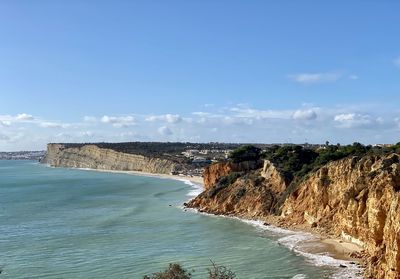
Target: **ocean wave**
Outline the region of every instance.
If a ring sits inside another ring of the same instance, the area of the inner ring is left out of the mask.
[[[191,197],[195,197],[199,195],[199,194],[203,192],[204,188],[202,185],[196,184],[190,181],[191,180],[183,179],[177,179],[187,185],[191,186],[193,188],[185,195]]]

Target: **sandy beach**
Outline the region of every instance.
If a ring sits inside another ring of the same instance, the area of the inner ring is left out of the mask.
[[[195,184],[200,186],[204,186],[204,184],[203,177],[197,176],[174,175],[165,174],[161,174],[151,173],[139,171],[128,171],[110,170],[96,169],[80,168],[76,168],[78,169],[91,171],[95,171],[113,173],[117,173],[135,175],[139,176],[154,177],[164,179],[170,179],[182,181],[183,180],[189,181]]]

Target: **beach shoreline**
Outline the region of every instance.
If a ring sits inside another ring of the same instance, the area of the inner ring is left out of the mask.
[[[180,181],[189,181],[194,184],[204,187],[204,182],[202,177],[198,176],[173,175],[167,174],[161,174],[153,173],[138,171],[133,171],[111,170],[100,169],[84,168],[72,168],[70,169],[75,169],[89,171],[93,171],[111,173],[123,174],[134,175],[138,176],[151,177],[163,179],[168,179]]]

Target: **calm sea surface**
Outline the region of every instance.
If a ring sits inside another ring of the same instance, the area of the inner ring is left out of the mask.
[[[283,237],[276,232],[264,230],[237,220],[219,217],[213,217],[182,210],[179,206],[188,199],[188,193],[193,189],[185,183],[178,181],[137,176],[89,171],[51,168],[29,161],[0,161],[0,267],[2,271],[0,278],[105,278],[109,279],[138,278],[165,268],[169,262],[180,262],[187,268],[194,271],[194,278],[206,278],[207,269],[210,265],[210,260],[227,266],[237,273],[237,279],[278,278],[328,278],[338,269],[327,266],[316,266],[313,261],[296,253],[277,241]]]

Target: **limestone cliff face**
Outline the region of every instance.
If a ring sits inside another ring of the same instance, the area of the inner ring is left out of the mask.
[[[261,167],[260,163],[252,165],[243,161],[241,169],[238,164],[233,167],[233,163],[219,163],[206,168],[204,175],[204,179],[206,186],[205,191],[193,200],[189,202],[188,206],[196,208],[206,212],[218,214],[231,214],[243,216],[250,218],[258,217],[267,215],[275,204],[279,195],[287,186],[285,181],[281,175],[269,161],[265,161],[263,169],[248,171],[246,174],[236,175],[240,172],[246,170],[248,166],[257,167]],[[228,172],[232,170],[237,172]]]
[[[370,156],[362,158],[359,162],[356,158],[350,158],[331,163],[322,168],[301,184],[297,191],[292,194],[285,202],[282,213],[285,219],[300,223],[307,223],[313,226],[320,226],[328,229],[336,235],[357,243],[363,246],[371,257],[369,262],[368,273],[374,278],[382,278],[389,279],[400,278],[400,160],[398,155],[393,154],[385,157]]]
[[[89,168],[93,169],[110,170],[135,171],[140,171],[152,173],[168,174],[180,167],[179,165],[167,159],[155,158],[150,158],[140,155],[128,154],[114,151],[110,149],[100,148],[94,145],[85,145],[81,147],[76,147],[66,148],[61,144],[48,144],[47,149],[47,153],[41,162],[56,167]]]
[[[295,223],[325,231],[339,237],[356,243],[364,247],[368,258],[365,278],[390,279],[400,278],[400,155],[393,154],[384,156],[366,156],[360,159],[356,158],[348,158],[328,164],[312,174],[298,186],[296,191],[287,196],[282,208],[282,214],[279,218],[281,223],[288,224]],[[228,167],[220,166],[208,169],[205,173],[205,179],[209,184],[205,191],[187,205],[206,212],[220,214],[230,214],[248,217],[266,217],[271,216],[273,207],[280,197],[286,197],[283,193],[288,186],[286,181],[276,168],[269,162],[265,162],[263,169],[249,172],[239,177],[229,174]],[[226,178],[220,177],[227,173]]]
[[[204,178],[204,185],[206,189],[213,187],[217,183],[219,179],[228,175],[233,172],[237,172],[248,171],[256,169],[260,167],[261,161],[257,162],[249,161],[238,163],[228,162],[224,162],[216,163],[211,165],[205,169]]]

